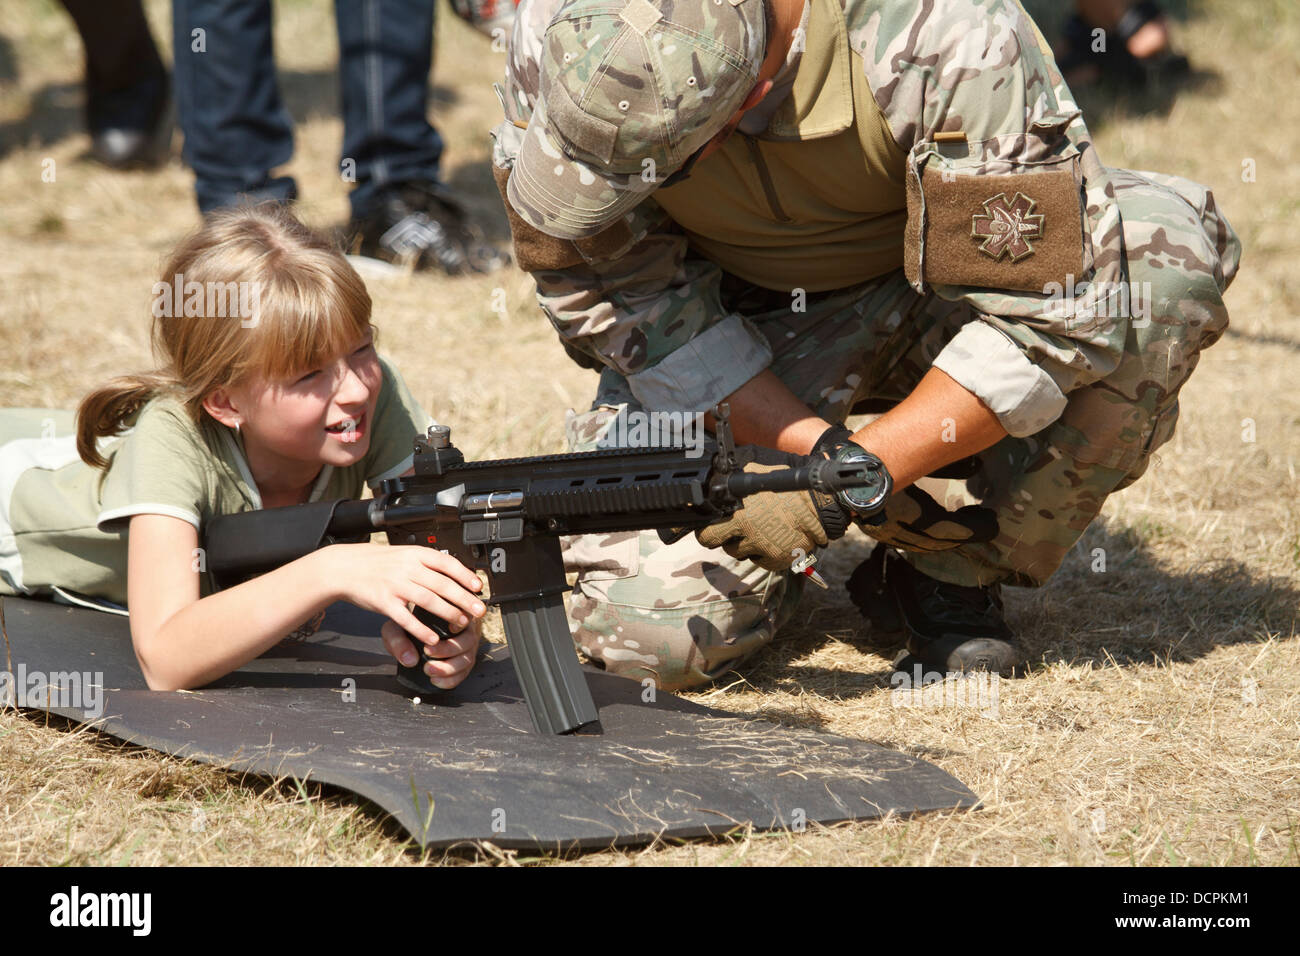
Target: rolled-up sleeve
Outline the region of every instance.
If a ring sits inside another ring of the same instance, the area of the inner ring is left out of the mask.
[[[648,409],[679,409],[685,411],[708,411],[771,364],[772,354],[766,339],[742,316],[731,314],[667,355],[655,365],[628,377],[629,386],[640,403]]]
[[[1031,435],[1051,424],[1063,412],[1067,399],[1058,384],[1042,367],[1030,361],[1026,354],[1006,336],[991,326],[980,321],[973,321],[964,326],[935,359],[933,366],[944,372],[973,394],[991,410],[1008,433],[1016,438]]]

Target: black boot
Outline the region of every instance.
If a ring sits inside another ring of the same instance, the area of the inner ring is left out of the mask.
[[[852,575],[848,584],[853,601],[873,623],[873,632],[889,633],[890,627],[904,638],[908,654],[896,661],[896,667],[908,671],[917,662],[927,671],[992,671],[1008,677],[1023,660],[1023,650],[1005,621],[999,585],[968,587],[941,582],[916,570],[895,550],[879,543],[869,558]]]
[[[884,570],[885,554],[891,550],[883,544],[877,544],[866,560],[859,564],[847,581],[846,586],[852,601],[871,625],[862,642],[878,651],[892,651],[903,647],[906,641],[906,632],[892,596],[886,588]]]

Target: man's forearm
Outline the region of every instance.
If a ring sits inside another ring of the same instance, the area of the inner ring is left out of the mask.
[[[723,400],[730,405],[730,423],[737,444],[751,444],[803,455],[808,454],[821,435],[831,425],[814,413],[769,369],[765,369]],[[706,415],[706,426],[713,430],[714,422],[712,415]]]
[[[950,463],[990,447],[1007,434],[994,414],[975,396],[939,369],[931,369],[903,402],[855,433],[854,440],[886,463],[897,490]],[[769,368],[728,396],[733,431],[738,443],[761,445],[801,455],[807,454],[830,423],[813,413]]]
[[[950,463],[987,449],[1007,435],[994,413],[974,395],[939,369],[931,368],[904,401],[854,434],[854,440],[882,460],[893,478],[895,489],[902,488]]]

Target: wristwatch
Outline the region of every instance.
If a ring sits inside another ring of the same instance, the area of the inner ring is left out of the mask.
[[[833,497],[849,514],[876,525],[883,521],[882,511],[892,490],[892,478],[883,462],[877,457],[852,440],[852,432],[842,424],[832,426],[824,432],[812,450],[812,454],[822,454],[831,459],[842,463],[864,465],[873,479],[870,485],[837,491]]]

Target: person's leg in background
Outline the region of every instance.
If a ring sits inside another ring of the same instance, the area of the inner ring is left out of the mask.
[[[272,41],[272,9],[270,0],[173,0],[174,66],[178,118],[184,134],[183,157],[196,174],[196,198],[202,213],[241,202],[244,198],[289,201],[298,195],[293,178],[271,174],[291,159],[293,151],[293,122],[281,99],[277,82]]]
[[[1168,46],[1169,36],[1166,21],[1154,4],[1149,3],[1145,6],[1156,8],[1150,17],[1134,24],[1125,43],[1128,52],[1135,58],[1142,59],[1154,56]],[[1093,26],[1111,30],[1116,29],[1126,17],[1132,17],[1143,4],[1125,0],[1076,0],[1076,13]]]
[[[153,164],[164,158],[160,133],[166,114],[168,84],[167,73],[155,45],[140,0],[63,0],[63,5],[72,18],[81,37],[86,57],[85,83],[87,128],[92,138],[92,155],[114,169]]]
[[[1062,45],[1056,57],[1069,86],[1079,88],[1094,84],[1104,78],[1139,84],[1151,83],[1184,75],[1189,71],[1188,59],[1172,50],[1166,17],[1154,0],[1076,0],[1075,13],[1064,25]]]
[[[383,190],[412,181],[438,183],[443,141],[427,117],[429,78],[432,62],[434,18],[434,0],[336,0],[335,6],[340,52],[340,79],[344,129],[342,151],[345,180],[355,175],[350,201],[354,217],[362,216]]]
[[[506,263],[506,258],[481,240],[439,175],[443,141],[428,117],[428,90],[433,48],[434,0],[336,0],[344,131],[341,174],[356,183],[351,194],[352,232],[362,254],[439,269],[451,274],[490,271]]]

